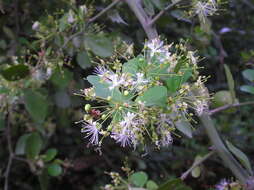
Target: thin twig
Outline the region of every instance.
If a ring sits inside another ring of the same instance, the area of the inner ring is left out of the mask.
[[[101,11],[96,15],[90,19],[89,19],[87,23],[88,25],[93,22],[105,13],[110,9],[116,5],[117,3],[121,1],[122,0],[113,0],[113,2]],[[85,31],[86,27],[85,26],[82,30],[76,33],[75,33],[68,38],[65,42],[60,49],[61,49],[61,50],[65,48],[68,43],[74,38],[80,35]]]
[[[192,166],[185,172],[181,175],[181,179],[184,180],[186,179],[190,172],[192,172],[193,168],[194,169],[205,161],[212,156],[215,152],[216,151],[211,151],[213,152],[210,152],[203,157],[199,160],[194,162]]]
[[[218,112],[223,111],[230,108],[235,107],[237,107],[249,105],[254,105],[254,102],[253,101],[241,103],[230,104],[223,106],[217,108],[209,111],[209,115],[212,115]]]
[[[177,0],[179,1],[175,1],[175,2],[170,4],[162,10],[150,21],[149,25],[151,25],[155,24],[156,21],[167,11],[171,8],[175,6],[175,5],[181,1],[182,0]]]
[[[14,155],[13,152],[11,138],[11,133],[9,113],[9,108],[7,108],[7,113],[6,117],[7,125],[6,130],[7,144],[9,155],[8,161],[6,169],[5,174],[4,190],[8,190],[9,177],[11,168]]]
[[[115,6],[119,1],[120,3],[120,0],[113,0],[113,2],[101,11],[95,16],[88,20],[88,23],[94,22],[94,21],[105,13],[110,9]]]

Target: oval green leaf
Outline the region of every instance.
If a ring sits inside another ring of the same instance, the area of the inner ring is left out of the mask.
[[[23,64],[18,64],[20,65],[15,65],[8,68],[2,71],[1,72],[2,76],[7,80],[10,81],[14,81],[19,80],[25,78],[28,74],[29,76],[29,70],[28,66],[27,66]]]
[[[53,163],[51,164],[47,167],[48,173],[50,176],[55,177],[56,177],[62,174],[62,168],[59,164]]]
[[[26,141],[25,150],[27,158],[32,159],[36,158],[39,154],[41,150],[43,143],[43,142],[39,133],[35,132],[33,133],[28,137]]]
[[[146,173],[144,172],[137,172],[135,173],[130,176],[130,183],[138,187],[143,187],[147,181],[148,179],[148,177]]]
[[[246,69],[248,70],[244,70],[242,73],[242,74],[244,77],[245,78],[250,81],[253,82],[254,82],[254,70],[252,69]]]

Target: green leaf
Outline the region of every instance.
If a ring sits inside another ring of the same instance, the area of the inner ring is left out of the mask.
[[[59,164],[55,163],[50,164],[47,168],[48,172],[48,174],[51,176],[56,177],[62,174],[62,168]]]
[[[45,154],[45,156],[43,160],[46,162],[48,162],[54,159],[57,154],[58,150],[57,152],[57,149],[53,148],[50,149],[49,148]]]
[[[241,91],[249,93],[254,94],[254,87],[252,86],[246,85],[244,85],[240,87],[240,89]]]
[[[225,64],[224,66],[226,74],[226,76],[229,88],[233,101],[234,101],[235,101],[236,97],[235,92],[235,86],[233,77],[231,72],[228,66]],[[235,102],[233,102],[231,102],[233,103]]]
[[[91,67],[91,62],[89,57],[86,51],[81,51],[83,52],[79,52],[76,59],[78,64],[82,69],[87,69],[85,68]]]
[[[15,150],[15,154],[18,155],[23,155],[25,154],[25,150],[26,144],[28,137],[32,134],[25,134],[21,136],[20,136],[16,144]]]
[[[157,190],[191,190],[191,188],[185,185],[182,181],[183,180],[176,178],[178,179],[171,179],[166,182],[160,186]]]
[[[152,105],[160,106],[164,106],[166,105],[167,97],[167,91],[166,87],[162,86],[155,86],[150,88],[146,91],[145,91],[143,95],[139,96],[136,100],[136,101],[140,101],[145,102],[145,105],[148,106],[154,106]]]
[[[19,80],[24,78],[29,74],[29,70],[28,66],[27,66],[23,64],[17,64],[19,65],[15,65],[10,67],[6,69],[1,71],[2,76],[7,80],[10,81],[14,81]]]
[[[252,176],[253,174],[250,162],[248,158],[241,150],[236,147],[231,143],[228,141],[226,141],[227,146],[232,153],[234,154],[237,159],[238,157],[238,159],[248,171]]]
[[[136,186],[139,187],[143,187],[147,181],[148,179],[148,177],[146,173],[144,172],[137,172],[133,174],[130,176],[130,183],[131,183]]]
[[[158,186],[154,181],[150,180],[146,183],[146,186],[147,190],[157,190],[158,188]]]
[[[124,73],[129,73],[133,75],[135,75],[138,71],[139,58],[134,58],[128,61],[129,62],[124,63],[123,68],[124,69],[122,69]]]
[[[91,49],[94,54],[103,57],[109,57],[113,55],[113,45],[111,40],[110,39],[103,36],[95,35],[90,35],[85,38],[85,42],[86,46],[87,46]]]
[[[191,138],[192,138],[192,128],[191,124],[187,121],[186,121],[183,119],[179,120],[178,119],[175,123],[176,128],[188,137]]]
[[[87,78],[88,81],[94,86],[95,90],[96,97],[97,96],[105,99],[110,96],[112,97],[112,100],[121,101],[123,101],[127,98],[125,97],[124,97],[118,89],[109,90],[110,85],[108,83],[101,81],[100,77],[98,76],[93,75],[89,75]]]
[[[41,150],[43,143],[43,142],[39,133],[35,132],[34,132],[27,138],[26,143],[25,150],[27,158],[32,159],[36,158],[39,154]]]
[[[246,69],[248,70],[244,70],[242,73],[242,74],[244,77],[245,78],[252,82],[254,82],[254,70],[252,69]]]
[[[174,93],[180,88],[183,78],[183,76],[180,76],[176,75],[178,76],[173,76],[169,77],[166,81],[166,85],[168,90],[170,93]]]
[[[71,73],[68,69],[64,68],[63,69],[57,68],[53,73],[50,79],[54,85],[58,88],[62,89],[66,88],[69,84],[73,77],[73,73]]]
[[[25,105],[26,109],[29,113],[35,122],[42,123],[45,119],[47,115],[48,109],[48,99],[38,92],[30,90],[31,89],[26,89],[24,92]]]

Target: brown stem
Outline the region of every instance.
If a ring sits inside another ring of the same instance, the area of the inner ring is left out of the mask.
[[[189,174],[194,169],[205,161],[212,156],[215,152],[216,151],[211,151],[213,152],[210,152],[203,157],[199,160],[193,163],[193,165],[185,172],[181,175],[181,179],[183,180],[186,179],[186,178]]]
[[[13,159],[14,155],[12,147],[11,134],[10,122],[9,113],[10,113],[7,107],[6,123],[7,121],[6,132],[7,142],[7,146],[9,154],[8,162],[7,165],[6,170],[4,176],[5,176],[4,189],[4,190],[8,190],[9,178],[10,173]]]
[[[254,102],[253,101],[241,103],[230,104],[223,106],[217,108],[209,111],[209,115],[212,115],[218,112],[223,111],[230,108],[235,107],[237,107],[249,105],[254,105]]]
[[[112,3],[105,8],[96,15],[90,19],[89,18],[88,23],[94,22],[94,21],[105,13],[110,9],[115,6],[119,1],[120,3],[120,0],[113,0]]]
[[[151,25],[155,24],[158,19],[167,11],[171,8],[175,6],[175,5],[181,1],[182,0],[177,0],[179,1],[175,1],[175,2],[170,4],[162,10],[150,21],[149,25]]]
[[[151,18],[149,18],[144,9],[140,0],[125,0],[128,5],[138,19],[141,24],[147,35],[147,36],[150,40],[158,37],[158,34],[156,28],[152,25],[148,24],[151,22]]]

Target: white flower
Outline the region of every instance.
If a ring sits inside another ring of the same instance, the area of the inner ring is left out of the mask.
[[[217,10],[217,5],[215,1],[213,0],[209,0],[208,2],[204,2],[198,1],[195,5],[195,12],[196,14],[202,16],[200,17],[205,17],[213,15]]]
[[[131,137],[125,134],[121,133],[113,133],[111,136],[112,138],[116,140],[117,143],[121,143],[120,144],[122,147],[131,146],[132,142],[131,144]]]
[[[120,122],[120,125],[123,127],[128,127],[136,125],[136,121],[134,119],[136,116],[136,114],[129,112],[128,112],[124,118],[124,120]]]
[[[152,58],[156,53],[161,53],[163,45],[163,41],[162,41],[158,38],[156,38],[152,40],[147,43],[146,45],[150,50],[150,54]]]
[[[150,81],[146,79],[144,79],[144,74],[142,73],[136,73],[136,80],[132,82],[134,83],[132,84],[139,86],[137,85],[142,85],[147,83]]]
[[[112,90],[116,87],[120,86],[120,85],[124,84],[125,81],[124,78],[116,74],[112,74],[114,75],[110,75],[108,78],[110,79],[111,87],[110,85],[109,89]]]
[[[98,76],[103,78],[104,77],[105,77],[110,74],[110,71],[105,68],[106,67],[101,66],[97,66],[95,69],[94,74],[98,75]]]
[[[198,100],[194,103],[195,105],[195,110],[198,115],[199,116],[203,114],[203,112],[207,110],[208,109],[208,105],[206,101],[205,100],[201,101],[202,100]]]
[[[99,143],[99,130],[97,126],[97,122],[93,122],[89,121],[87,123],[81,130],[82,133],[86,133],[87,134],[86,137],[89,137],[89,140],[91,144],[98,145]]]
[[[227,190],[229,188],[229,184],[231,184],[225,179],[224,179],[220,181],[220,183],[215,186],[216,188],[216,190]]]
[[[161,140],[160,141],[161,145],[165,147],[171,145],[173,143],[173,139],[170,132],[171,131],[165,130],[161,136]]]

